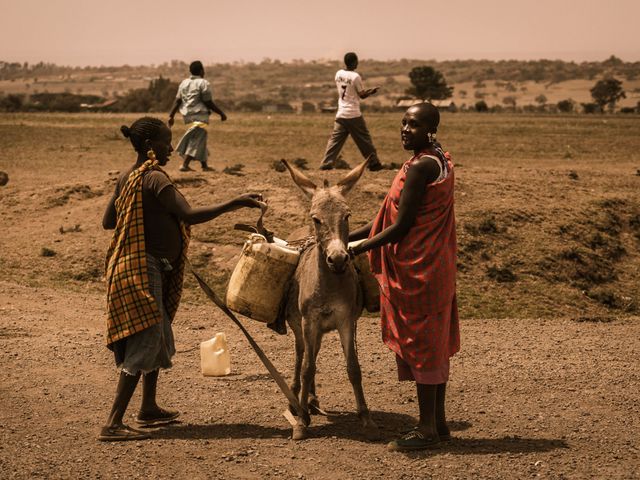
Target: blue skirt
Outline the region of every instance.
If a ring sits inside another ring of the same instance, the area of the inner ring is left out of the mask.
[[[153,256],[147,254],[147,266],[149,281],[149,288],[163,317],[162,321],[130,336],[114,343],[113,348],[117,367],[129,375],[145,374],[161,368],[167,369],[172,367],[172,358],[175,353],[175,345],[170,318],[163,304],[163,275],[167,275],[163,271],[163,264]]]

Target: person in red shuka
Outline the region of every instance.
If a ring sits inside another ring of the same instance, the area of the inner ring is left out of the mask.
[[[402,119],[401,138],[404,149],[413,151],[413,157],[406,161],[394,179],[375,220],[350,234],[349,241],[369,238],[351,249],[354,256],[368,251],[371,268],[380,285],[381,324],[383,341],[396,355],[399,380],[416,381],[420,418],[416,427],[388,445],[391,450],[411,450],[426,449],[451,438],[445,415],[446,384],[449,377],[449,360],[459,349],[460,342],[458,312],[456,300],[456,238],[454,208],[454,170],[450,155],[444,152],[435,138],[440,116],[436,107],[429,103],[420,103],[409,108]]]

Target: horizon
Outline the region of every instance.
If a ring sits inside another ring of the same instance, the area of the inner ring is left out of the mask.
[[[438,63],[453,62],[531,62],[548,61],[580,64],[587,63],[602,63],[613,57],[625,63],[640,63],[640,60],[626,60],[614,54],[610,54],[600,59],[588,60],[567,60],[559,58],[543,58],[545,57],[527,59],[509,58],[499,58],[495,59],[485,58],[454,58],[438,59],[430,58],[426,59],[416,58],[391,58],[387,59],[371,58],[360,58],[360,63],[369,61],[380,62],[397,62],[405,60],[409,62],[434,62]],[[78,68],[82,69],[101,68],[158,68],[164,65],[170,64],[175,61],[182,62],[188,65],[193,60],[199,60],[196,58],[188,60],[172,59],[157,63],[139,64],[98,64],[75,65],[50,62],[44,60],[34,61],[26,61],[16,60],[10,61],[0,58],[0,63],[13,63],[26,64],[33,66],[41,63],[61,68]],[[284,59],[265,57],[259,60],[241,60],[203,62],[204,66],[234,64],[244,65],[253,64],[257,65],[266,61],[277,62],[284,64],[293,64],[301,62],[308,63],[329,63],[342,62],[342,59],[321,58],[297,59],[299,58]]]
[[[470,0],[451,0],[444,5],[432,0],[406,0],[399,6],[392,2],[355,0],[346,5],[336,0],[305,4],[291,0],[273,0],[269,3],[247,0],[192,0],[189,11],[197,13],[197,22],[183,17],[170,0],[111,0],[107,4],[93,0],[61,0],[44,4],[36,0],[0,1],[3,15],[0,19],[0,41],[3,47],[0,57],[7,62],[49,63],[71,67],[150,66],[181,59],[187,63],[197,58],[208,64],[241,62],[258,63],[267,57],[288,63],[296,59],[308,61],[329,59],[340,60],[346,51],[356,51],[363,60],[427,59],[432,61],[477,60],[558,60],[577,63],[602,61],[614,55],[626,62],[640,62],[640,43],[637,38],[636,18],[640,18],[640,2],[633,0],[615,0],[609,8],[603,8],[598,0],[523,0],[516,3],[506,0],[487,0],[480,5]],[[607,34],[593,35],[596,27]],[[423,24],[414,22],[415,18],[424,19]],[[193,24],[192,32],[183,25]]]

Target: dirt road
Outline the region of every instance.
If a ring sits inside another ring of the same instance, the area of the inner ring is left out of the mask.
[[[102,345],[104,297],[97,293],[69,292],[63,296],[51,288],[30,288],[3,281],[0,285],[0,337],[2,368],[0,375],[0,468],[3,478],[324,478],[636,478],[640,476],[639,405],[640,324],[634,319],[611,323],[576,322],[569,319],[539,320],[535,319],[467,320],[462,322],[463,350],[454,358],[447,405],[455,439],[438,450],[411,454],[391,453],[384,445],[412,422],[417,409],[411,384],[396,382],[394,358],[379,341],[378,319],[366,317],[360,319],[358,344],[368,402],[380,427],[380,439],[372,442],[361,434],[337,336],[331,334],[324,343],[319,360],[318,387],[323,407],[336,414],[330,418],[314,417],[311,440],[295,443],[282,413],[286,402],[239,332],[221,314],[202,302],[184,302],[175,325],[179,352],[174,369],[160,376],[160,401],[182,412],[181,422],[155,431],[151,441],[104,445],[94,438],[107,415],[117,379],[110,355]],[[218,331],[225,331],[231,340],[233,375],[222,378],[205,378],[200,375],[198,344]],[[275,336],[260,324],[247,320],[247,325],[280,370],[289,375],[292,358],[292,338]],[[128,415],[132,417],[140,400],[136,393]]]

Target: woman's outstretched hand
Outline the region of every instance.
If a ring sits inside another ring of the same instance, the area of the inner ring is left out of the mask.
[[[234,199],[234,203],[239,207],[252,208],[262,208],[266,207],[266,203],[263,200],[262,194],[251,193],[247,193],[239,196]]]

